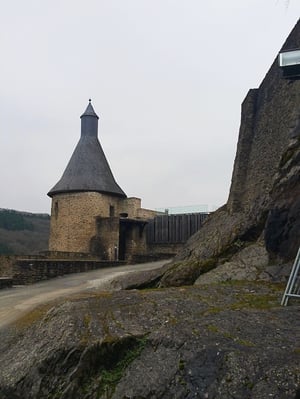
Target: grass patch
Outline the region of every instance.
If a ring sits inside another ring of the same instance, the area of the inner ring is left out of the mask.
[[[181,371],[184,370],[185,366],[185,361],[183,359],[179,359],[178,365],[178,369]]]
[[[215,333],[219,332],[219,328],[217,326],[213,325],[207,325],[206,327],[208,331],[213,332],[211,333]]]
[[[240,299],[238,301],[230,305],[230,309],[233,310],[237,310],[247,308],[261,310],[270,309],[275,307],[279,305],[278,299],[278,295],[272,294],[260,295],[256,294],[241,294],[238,299]]]
[[[85,327],[85,328],[89,328],[91,321],[91,315],[89,314],[85,314],[83,319],[83,323]]]
[[[206,326],[207,330],[212,333],[219,334],[224,337],[233,341],[242,346],[250,347],[254,347],[256,345],[255,344],[248,340],[242,339],[227,331],[222,331],[218,326],[211,324],[207,325]]]
[[[14,322],[15,327],[19,329],[22,329],[27,328],[38,322],[40,322],[51,308],[53,308],[53,304],[44,304],[46,305],[41,305],[26,313]]]
[[[98,349],[93,348],[92,355],[97,357],[94,365],[97,369],[97,377],[92,378],[87,382],[82,385],[82,390],[85,392],[90,392],[90,388],[96,385],[97,397],[100,397],[104,394],[107,399],[111,398],[115,390],[117,384],[122,377],[126,369],[135,359],[139,357],[147,342],[147,337],[136,338],[132,337],[126,337],[125,339],[108,342],[103,342]]]
[[[226,308],[225,305],[222,309],[222,307],[210,307],[207,309],[201,312],[200,311],[201,316],[206,316],[214,314],[217,314],[227,309]]]
[[[248,340],[241,339],[237,338],[239,339],[236,339],[236,342],[241,345],[243,346],[250,347],[255,347],[255,344],[252,342]]]

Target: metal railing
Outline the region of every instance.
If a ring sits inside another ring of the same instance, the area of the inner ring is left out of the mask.
[[[286,306],[288,303],[289,298],[300,298],[300,246],[294,262],[288,282],[282,299],[281,304],[282,306]]]

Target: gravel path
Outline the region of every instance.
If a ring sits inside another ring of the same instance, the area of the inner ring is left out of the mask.
[[[22,315],[22,313],[31,309],[36,306],[49,301],[75,293],[99,289],[104,289],[111,288],[109,284],[114,278],[124,276],[137,271],[142,271],[153,270],[160,267],[166,263],[166,260],[162,261],[116,267],[105,268],[83,273],[69,275],[41,282],[27,286],[15,286],[10,289],[5,289],[0,291],[0,327],[6,325]]]

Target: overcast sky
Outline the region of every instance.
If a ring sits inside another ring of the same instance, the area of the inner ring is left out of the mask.
[[[80,133],[80,116],[84,111],[90,98],[99,117],[99,138],[116,180],[127,195],[142,198],[142,206],[149,208],[195,205],[219,206],[227,201],[239,129],[241,103],[250,88],[258,87],[300,14],[299,0],[153,0],[11,0],[1,3],[0,26],[1,59],[0,68],[1,89],[0,100],[0,208],[9,208],[34,212],[50,212],[50,200],[46,194],[60,178],[79,139]]]

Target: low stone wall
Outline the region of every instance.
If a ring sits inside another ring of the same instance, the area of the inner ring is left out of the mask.
[[[23,257],[19,256],[0,256],[0,277],[11,278],[12,284],[17,285],[26,285],[41,281],[72,273],[80,273],[105,267],[120,266],[125,265],[127,261],[102,261],[87,257],[83,259],[84,254],[65,253],[55,252],[47,252],[38,256],[36,255]],[[136,255],[131,259],[132,263],[141,263],[155,261],[165,259],[169,259],[176,255],[183,244],[156,244],[150,245],[146,254]]]
[[[38,257],[36,255],[34,256],[30,256],[26,255],[26,258],[38,258],[52,259],[56,259],[81,260],[99,260],[99,257],[94,256],[89,253],[74,252],[60,251],[44,251],[40,252]]]
[[[156,244],[148,244],[147,247],[147,252],[143,254],[137,254],[133,255],[131,259],[131,263],[139,263],[152,262],[160,260],[168,260],[172,258],[177,255],[177,254],[182,248],[184,244],[180,243],[174,244],[160,244],[154,243]]]
[[[92,261],[88,260],[45,260],[41,259],[37,260],[31,259],[18,259],[14,261],[13,270],[13,285],[22,285],[31,284],[40,281],[72,273],[84,272],[105,267],[120,266],[126,264],[123,262]]]
[[[174,244],[169,243],[163,244],[165,243],[156,243],[152,244],[148,244],[147,249],[147,250],[150,255],[159,255],[163,256],[165,255],[170,256],[174,256],[183,248],[184,244],[185,243],[172,243]]]
[[[161,260],[166,260],[166,261],[174,257],[174,255],[172,254],[155,254],[149,255],[151,254],[146,254],[144,255],[133,255],[130,263],[133,264],[143,263],[154,262]]]
[[[13,280],[12,278],[4,277],[0,277],[0,289],[7,288],[11,288],[13,284]]]
[[[11,277],[13,273],[12,271],[14,260],[15,262],[16,256],[10,256],[0,255],[0,277]]]

